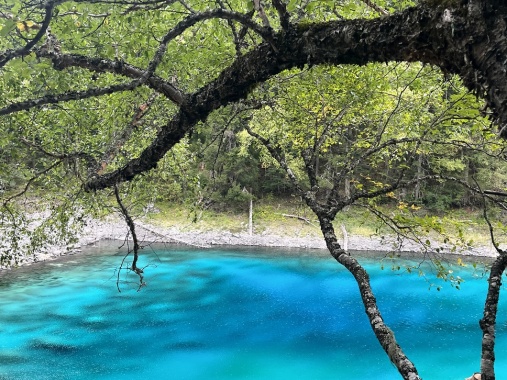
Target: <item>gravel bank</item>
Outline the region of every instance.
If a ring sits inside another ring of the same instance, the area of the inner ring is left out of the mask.
[[[137,221],[137,234],[139,239],[145,243],[163,243],[187,245],[205,248],[216,246],[228,246],[279,247],[313,249],[327,249],[323,238],[308,236],[304,237],[292,236],[283,236],[267,233],[250,235],[246,233],[232,233],[228,231],[183,231],[175,227],[163,228],[146,223]],[[103,240],[123,242],[127,234],[126,224],[118,218],[110,218],[104,221],[94,220],[89,220],[80,235],[77,243],[70,247],[48,246],[34,255],[22,257],[20,265],[25,265],[35,262],[51,260],[65,255],[78,253],[90,246]],[[386,252],[393,251],[393,245],[376,237],[348,236],[348,250],[353,251],[381,251]],[[496,253],[492,247],[483,246],[458,253],[463,256],[495,257]],[[407,242],[402,245],[402,251],[410,252],[419,251],[420,247],[412,242]],[[14,261],[0,268],[1,269],[8,269],[15,266]]]

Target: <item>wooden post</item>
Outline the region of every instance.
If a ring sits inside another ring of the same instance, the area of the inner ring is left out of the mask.
[[[341,229],[343,237],[343,243],[342,247],[345,252],[349,251],[348,250],[348,234],[344,224],[341,224]]]
[[[250,191],[249,213],[249,217],[248,230],[250,236],[254,235],[253,234],[253,198]]]
[[[249,212],[248,231],[249,235],[252,236],[253,234],[253,202],[252,189],[249,190],[251,191],[248,191],[245,186],[242,191],[244,193],[249,194],[250,198],[249,199]]]

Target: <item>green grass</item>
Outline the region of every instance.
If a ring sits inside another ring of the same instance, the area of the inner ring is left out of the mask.
[[[280,199],[268,198],[254,202],[253,211],[254,233],[259,234],[272,234],[282,236],[309,237],[320,237],[321,234],[317,219],[310,209],[297,198]],[[247,232],[248,226],[248,203],[241,209],[219,211],[211,209],[191,211],[186,205],[166,203],[157,203],[156,208],[160,211],[149,215],[150,222],[165,227],[177,227],[182,230],[215,231],[229,231],[233,233]],[[474,245],[490,245],[490,238],[488,229],[482,218],[482,210],[461,209],[438,215],[430,215],[427,211],[419,210],[413,214],[420,217],[426,216],[429,221],[428,226],[420,229],[420,235],[442,244],[447,236],[451,242],[460,239],[460,229],[462,241],[470,242]],[[340,225],[344,225],[349,235],[362,236],[382,235],[387,236],[392,235],[392,231],[384,225],[373,215],[364,208],[358,207],[350,207],[345,211],[339,212],[334,222],[337,236],[341,237]],[[394,215],[397,211],[396,207],[384,206],[382,210],[386,215]],[[297,216],[306,219],[307,222],[287,215]],[[443,233],[435,232],[440,228]],[[436,225],[436,229],[431,228]]]
[[[254,232],[258,234],[265,233],[286,236],[321,236],[318,220],[310,209],[300,201],[295,199],[270,199],[253,202],[253,214]],[[185,205],[162,203],[157,203],[156,208],[160,211],[149,215],[150,221],[164,227],[177,227],[181,229],[205,231],[210,230],[225,230],[235,233],[246,232],[248,227],[248,204],[242,209],[219,211],[210,209],[192,212]],[[346,211],[339,213],[335,221],[337,228],[337,234],[340,234],[339,227],[341,223],[345,225],[349,234],[367,236],[374,235],[379,226],[369,213],[363,209],[351,207]]]

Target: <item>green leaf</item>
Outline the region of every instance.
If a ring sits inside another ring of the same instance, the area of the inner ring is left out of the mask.
[[[13,20],[7,20],[5,23],[4,27],[0,30],[0,37],[6,37],[11,31],[15,29],[16,25],[16,22]]]
[[[290,12],[292,12],[296,10],[297,6],[297,4],[298,0],[290,0],[287,6],[287,10]]]

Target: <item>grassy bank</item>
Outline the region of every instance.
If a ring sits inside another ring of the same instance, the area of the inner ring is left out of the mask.
[[[490,243],[489,231],[482,217],[482,211],[467,209],[455,210],[437,215],[433,215],[422,209],[405,214],[404,222],[419,224],[418,233],[426,239],[441,243],[454,240],[459,240],[476,245],[486,245]],[[166,228],[171,227],[177,227],[182,230],[217,231],[223,230],[235,233],[247,232],[248,228],[248,205],[232,210],[218,210],[210,208],[203,210],[193,210],[185,205],[159,202],[155,206],[155,212],[149,214],[150,222]],[[296,199],[270,199],[254,201],[253,206],[253,228],[255,234],[267,233],[282,236],[290,236],[303,237],[307,236],[320,237],[321,233],[316,218],[309,208]],[[341,238],[341,225],[345,226],[348,234],[356,236],[393,236],[393,231],[384,223],[364,207],[351,207],[339,213],[335,220],[336,234]],[[384,206],[381,211],[386,215],[392,217],[399,214],[399,208]]]

